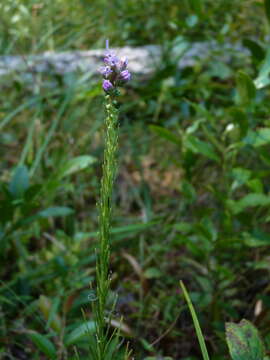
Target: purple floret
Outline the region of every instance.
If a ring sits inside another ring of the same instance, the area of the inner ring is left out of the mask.
[[[106,79],[113,71],[110,67],[111,66],[103,66],[105,67],[101,67],[99,71]]]
[[[118,66],[119,70],[122,71],[126,69],[128,64],[128,62],[127,58],[122,58],[119,63]]]
[[[104,63],[108,65],[113,67],[118,65],[120,61],[118,57],[113,52],[109,51],[109,53],[108,51],[104,58]]]
[[[109,80],[103,80],[103,82],[102,86],[104,91],[107,92],[113,89],[114,86],[113,85]]]
[[[120,79],[124,81],[129,81],[131,79],[131,75],[129,71],[127,70],[123,70],[125,71],[121,71],[120,75]]]

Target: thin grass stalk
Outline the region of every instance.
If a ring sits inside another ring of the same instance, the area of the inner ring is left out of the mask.
[[[187,290],[183,282],[184,281],[180,281],[180,286],[183,292],[184,297],[187,303],[192,318],[196,333],[199,343],[203,358],[203,360],[210,360],[205,342],[200,325],[194,308]]]

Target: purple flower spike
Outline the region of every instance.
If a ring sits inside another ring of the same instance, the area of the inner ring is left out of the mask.
[[[120,75],[120,79],[124,81],[129,81],[131,79],[131,75],[129,71],[127,70],[123,70],[125,71],[121,71]]]
[[[114,86],[113,85],[109,80],[103,80],[103,82],[102,86],[104,91],[107,92],[108,92],[113,89]]]
[[[106,40],[106,51],[104,59],[105,66],[101,67],[99,71],[103,77],[103,84],[102,86],[105,92],[111,92],[111,96],[117,94],[117,86],[123,84],[131,79],[131,73],[127,70],[128,60],[125,58],[119,59],[114,52],[109,49],[109,40]]]

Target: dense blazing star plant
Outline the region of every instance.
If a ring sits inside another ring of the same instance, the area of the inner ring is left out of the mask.
[[[118,333],[109,336],[110,311],[107,310],[107,303],[110,285],[109,271],[110,255],[110,233],[112,213],[112,193],[117,164],[116,156],[118,144],[118,112],[114,102],[116,95],[119,95],[118,87],[130,80],[131,76],[127,69],[128,59],[119,59],[114,52],[109,49],[108,39],[106,42],[106,51],[104,59],[104,66],[99,70],[103,77],[103,82],[102,86],[105,93],[105,114],[106,112],[105,125],[106,132],[105,139],[105,144],[103,164],[103,173],[101,183],[100,200],[98,204],[99,216],[99,246],[97,254],[96,273],[97,291],[96,289],[97,296],[94,305],[94,309],[96,329],[96,335],[93,347],[91,345],[91,359],[100,360],[105,360],[120,359],[128,358],[128,351],[124,352],[122,357],[119,357],[119,352]]]

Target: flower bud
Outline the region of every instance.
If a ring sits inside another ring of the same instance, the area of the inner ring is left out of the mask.
[[[104,91],[107,92],[113,89],[113,84],[108,80],[103,80],[103,82],[102,86]]]
[[[121,71],[120,74],[120,79],[123,81],[129,81],[131,79],[131,75],[129,71],[127,70],[123,70],[125,71]]]

